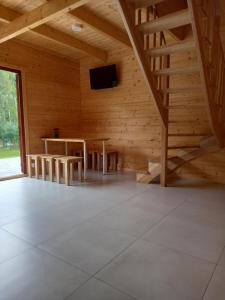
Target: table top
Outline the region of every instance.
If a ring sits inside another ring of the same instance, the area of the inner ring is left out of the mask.
[[[61,142],[80,142],[82,143],[90,141],[107,141],[111,138],[42,138],[43,141]]]

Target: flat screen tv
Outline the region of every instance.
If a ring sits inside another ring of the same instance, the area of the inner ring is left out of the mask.
[[[101,89],[112,88],[118,85],[118,81],[116,69],[116,65],[114,64],[112,65],[110,65],[102,67],[91,69],[89,70],[90,76],[90,81],[91,89],[95,89],[96,90]]]

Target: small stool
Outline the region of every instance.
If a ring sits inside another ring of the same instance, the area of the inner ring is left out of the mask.
[[[69,186],[73,178],[74,164],[77,163],[78,165],[78,172],[79,180],[82,181],[82,163],[83,159],[82,157],[70,156],[65,156],[61,157],[55,158],[56,164],[56,179],[57,183],[60,183],[60,166],[62,163],[64,172],[65,180],[65,184]]]
[[[82,157],[83,155],[83,150],[81,149],[77,149],[72,151],[72,155],[78,157]]]
[[[40,164],[41,156],[45,154],[30,154],[26,155],[27,157],[28,176],[31,177],[32,177],[32,163],[34,162],[35,177],[38,179],[39,178],[40,170]]]
[[[54,159],[60,157],[64,156],[62,155],[46,154],[45,155],[41,155],[41,159],[42,173],[42,179],[45,180],[46,180],[46,163],[48,163],[48,166],[49,180],[53,182],[54,180]]]
[[[92,170],[96,170],[97,166],[97,157],[98,151],[94,150],[90,150],[88,153],[88,163],[90,167]]]
[[[118,153],[115,151],[106,151],[106,167],[107,171],[109,170],[116,171],[117,169]],[[100,171],[102,169],[103,165],[103,154],[102,152],[98,152],[96,151],[94,155],[98,154],[97,155],[97,170]]]

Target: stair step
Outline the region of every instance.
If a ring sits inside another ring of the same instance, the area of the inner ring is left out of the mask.
[[[188,41],[186,42],[182,42],[167,46],[163,47],[150,49],[146,50],[146,53],[152,56],[159,56],[166,55],[170,54],[183,52],[188,51],[190,51],[196,48],[194,41]]]
[[[200,86],[189,86],[191,87],[179,88],[172,88],[166,89],[166,92],[170,94],[190,93],[194,92],[198,91],[196,92],[200,91],[198,92],[202,91],[202,87]]]
[[[158,4],[159,3],[166,1],[164,0],[130,0],[130,2],[134,4],[136,9],[141,8],[147,7]]]
[[[168,150],[183,149],[196,149],[201,147],[197,145],[190,145],[182,146],[176,145],[178,146],[170,146],[167,148]]]
[[[207,153],[211,153],[216,152],[221,150],[221,148],[215,136],[210,136],[212,137],[209,137],[205,139],[200,142],[200,146],[203,150],[209,152]]]
[[[143,23],[137,26],[140,31],[144,33],[151,33],[158,32],[186,25],[191,23],[190,15],[188,9],[184,9],[173,13],[171,13],[162,17],[155,19],[155,20]]]
[[[190,105],[186,104],[188,105],[173,105],[167,106],[167,109],[172,110],[183,109],[187,110],[185,109],[201,109],[205,107],[205,105],[201,104],[203,105]]]
[[[156,71],[153,72],[153,74],[158,76],[163,75],[182,75],[199,72],[199,67],[196,63],[196,65],[186,66],[187,67],[167,68]]]
[[[200,126],[200,125],[202,126],[207,124],[209,122],[207,121],[191,120],[187,121],[189,120],[170,120],[169,119],[168,124],[170,127],[175,126],[179,127],[180,126]]]
[[[207,136],[208,138],[209,134],[204,133],[200,134],[196,133],[182,134],[182,133],[180,134],[168,134],[168,137],[205,137]]]

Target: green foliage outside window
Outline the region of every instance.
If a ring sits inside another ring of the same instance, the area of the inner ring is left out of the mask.
[[[16,74],[11,72],[0,70],[0,146],[7,147],[18,145],[18,125],[17,104],[17,99],[16,78]]]

